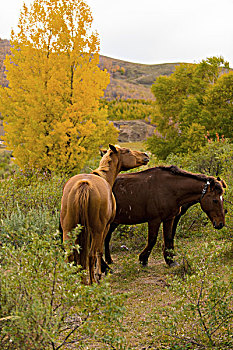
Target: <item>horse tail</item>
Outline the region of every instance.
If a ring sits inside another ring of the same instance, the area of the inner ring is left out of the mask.
[[[61,220],[59,217],[59,230],[60,236],[61,244],[63,244],[63,230],[61,224]]]
[[[89,217],[88,212],[89,202],[90,190],[92,187],[91,183],[87,180],[82,180],[77,182],[75,186],[75,196],[74,200],[75,214],[75,219],[76,223],[81,225],[82,228],[77,238],[77,242],[80,248],[79,255],[79,264],[84,268],[82,269],[87,269],[88,265],[88,260],[91,241],[91,231],[89,223]]]

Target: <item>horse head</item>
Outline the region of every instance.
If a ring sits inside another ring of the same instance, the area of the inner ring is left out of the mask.
[[[118,156],[119,164],[121,172],[122,171],[126,171],[126,170],[141,166],[142,165],[146,165],[149,161],[149,157],[146,153],[138,151],[134,151],[127,148],[116,146],[109,144],[109,146],[112,152]]]
[[[206,183],[202,192],[202,195],[200,201],[201,207],[205,212],[211,221],[215,229],[221,229],[224,227],[225,223],[225,213],[223,205],[223,198],[224,188],[226,188],[226,185],[224,181],[219,179],[217,181],[215,178],[211,177],[212,178],[208,178]]]

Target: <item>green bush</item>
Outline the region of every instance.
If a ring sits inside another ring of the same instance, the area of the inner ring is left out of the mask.
[[[232,299],[233,297],[233,276],[231,266],[226,264],[223,271],[221,261],[228,248],[225,242],[220,244],[213,241],[199,246],[191,252],[186,251],[183,261],[186,266],[182,265],[174,272],[170,273],[170,277],[168,280],[168,288],[173,292],[174,302],[169,302],[161,309],[156,308],[153,313],[153,320],[155,324],[154,337],[157,338],[156,332],[159,332],[161,348],[165,348],[169,345],[168,349],[229,349],[233,347],[232,325],[233,315]],[[227,279],[223,279],[217,272],[221,268],[221,275],[227,276]]]
[[[30,233],[30,240],[20,247],[15,247],[9,244],[3,244],[0,251],[1,271],[0,294],[0,330],[0,339],[1,349],[23,350],[34,349],[54,349],[67,348],[67,344],[75,344],[80,349],[85,347],[89,343],[100,345],[107,349],[111,348],[124,349],[124,339],[116,334],[121,327],[120,323],[124,308],[122,307],[123,296],[113,296],[106,278],[100,285],[84,286],[81,282],[81,277],[74,266],[65,262],[65,258],[57,239],[56,234],[51,233],[47,238],[35,233]]]
[[[60,177],[42,176],[35,174],[18,174],[0,183],[0,204],[1,208],[0,217],[1,248],[0,253],[0,348],[4,350],[53,349],[69,348],[72,344],[80,349],[86,349],[89,344],[93,348],[110,349],[125,349],[125,343],[121,325],[121,320],[124,310],[123,303],[125,299],[124,295],[113,295],[107,278],[99,285],[86,286],[81,283],[82,277],[77,268],[66,262],[66,257],[60,243],[60,234],[58,230],[60,204],[64,179]]]
[[[0,212],[0,219],[6,218],[14,212],[19,210],[21,212],[27,214],[29,210],[48,209],[52,215],[54,210],[59,210],[63,186],[65,179],[61,177],[52,177],[45,175],[41,176],[38,174],[33,174],[33,176],[16,171],[15,175],[1,182],[0,183],[0,206],[5,209]]]
[[[104,100],[100,100],[101,107],[108,106],[108,119],[113,121],[114,120],[132,120],[139,119],[152,120],[156,120],[156,116],[158,113],[155,101],[150,100],[136,99],[115,99],[110,101]]]
[[[207,143],[202,147],[200,151],[196,152],[191,152],[191,151],[187,154],[181,155],[177,155],[171,154],[167,157],[166,162],[170,164],[172,163],[184,168],[188,169],[188,170],[213,176],[221,176],[224,172],[229,170],[232,171],[233,157],[233,145],[226,140],[220,141],[211,141]]]

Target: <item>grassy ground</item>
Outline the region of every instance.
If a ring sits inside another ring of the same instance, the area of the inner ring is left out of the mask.
[[[208,248],[205,253],[204,247],[212,244],[213,237],[209,234],[205,236],[203,231],[201,237],[196,236],[183,238],[179,237],[176,241],[177,260],[180,265],[175,268],[169,268],[165,263],[162,253],[162,243],[161,234],[149,259],[149,263],[147,267],[143,267],[139,264],[138,257],[146,242],[147,229],[146,225],[139,225],[136,230],[136,236],[131,235],[120,237],[116,235],[112,242],[113,257],[114,263],[112,266],[114,272],[111,278],[111,285],[114,293],[126,293],[128,297],[125,305],[126,311],[123,323],[125,327],[125,336],[130,349],[140,350],[147,349],[199,349],[203,348],[195,345],[186,348],[185,342],[181,341],[179,346],[172,345],[174,338],[171,334],[170,345],[168,339],[165,343],[161,337],[163,332],[158,333],[158,324],[155,323],[155,315],[162,313],[165,308],[171,309],[177,307],[175,305],[179,297],[170,286],[171,278],[184,278],[185,274],[189,274],[188,267],[192,266],[191,270],[195,271],[195,262],[199,263],[206,256]],[[233,248],[232,244],[220,241],[221,248],[221,252],[218,256],[218,263],[210,268],[214,275],[220,278],[228,279],[227,268],[232,266],[233,260]],[[187,335],[193,326],[191,322],[187,327]],[[216,349],[228,349],[228,346],[224,347]],[[212,229],[209,225],[210,233]],[[190,256],[188,252],[192,252]]]

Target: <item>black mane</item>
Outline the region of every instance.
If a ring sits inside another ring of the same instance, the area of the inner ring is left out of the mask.
[[[195,178],[193,179],[204,181],[211,180],[215,180],[215,178],[211,176],[207,176],[203,174],[198,174],[186,171],[177,167],[178,166],[172,165],[170,166],[159,166],[158,168],[164,171],[167,171],[174,175],[188,177]]]
[[[216,189],[217,189],[222,192],[223,192],[223,187],[221,183],[216,178],[212,176],[208,176],[203,174],[199,174],[186,171],[177,167],[178,166],[172,165],[170,166],[159,166],[151,168],[138,172],[130,173],[136,175],[140,173],[152,173],[160,170],[162,171],[166,171],[173,175],[177,176],[181,176],[195,179],[201,181],[205,182],[209,181],[211,183],[215,185]]]
[[[170,166],[162,166],[156,167],[163,171],[167,171],[174,175],[187,177],[192,178],[198,180],[207,182],[208,181],[214,183],[215,187],[222,192],[223,192],[223,188],[221,184],[216,178],[212,176],[208,176],[203,174],[198,174],[186,171],[177,167],[178,166],[172,165]]]

